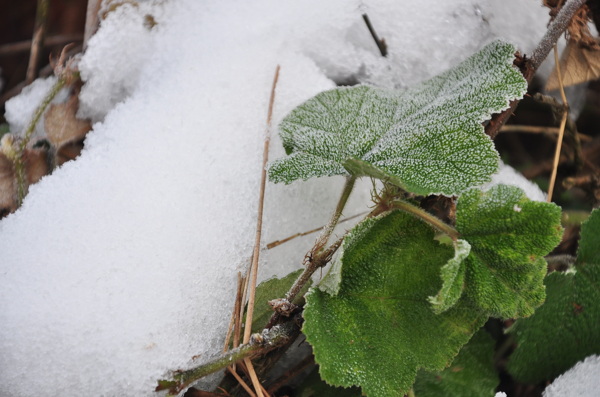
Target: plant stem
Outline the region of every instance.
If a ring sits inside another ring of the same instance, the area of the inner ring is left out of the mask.
[[[248,358],[261,355],[284,344],[292,335],[296,326],[293,321],[279,325],[263,332],[262,337],[262,343],[252,342],[242,345],[194,368],[183,371],[175,371],[172,376],[172,380],[160,380],[156,392],[168,388],[170,393],[175,395],[203,377],[218,371],[239,361]],[[162,385],[168,384],[167,388]]]
[[[263,158],[261,170],[261,178],[259,196],[257,220],[255,238],[255,242],[251,266],[251,276],[250,278],[248,306],[243,343],[248,343],[251,333],[252,323],[255,301],[255,293],[257,281],[258,267],[260,251],[265,192],[266,184],[266,170],[268,159],[273,108],[275,96],[275,91],[279,76],[280,66],[277,65],[274,76],[270,96],[268,110],[266,131],[263,148]],[[259,397],[262,397],[260,390],[256,390]]]
[[[547,30],[545,34],[536,48],[532,53],[531,57],[523,62],[522,57],[519,66],[525,79],[530,83],[535,73],[539,67],[568,26],[570,21],[579,8],[585,4],[586,0],[570,0],[565,4]],[[510,101],[509,108],[498,114],[495,114],[489,122],[485,129],[485,133],[493,139],[496,137],[500,129],[513,113],[520,100]]]
[[[37,6],[35,24],[31,45],[30,57],[26,75],[26,83],[29,84],[35,79],[37,67],[46,29],[49,4],[49,0],[37,0]]]
[[[84,31],[83,44],[84,48],[87,47],[87,44],[92,35],[95,33],[99,25],[99,11],[101,6],[102,0],[88,0],[85,25]]]
[[[15,168],[17,180],[17,201],[19,207],[21,205],[25,195],[25,166],[23,157],[27,146],[38,122],[51,102],[66,84],[68,78],[64,77],[59,77],[49,92],[36,110],[25,132],[24,136],[19,145],[15,160]]]
[[[457,241],[460,236],[459,232],[454,228],[433,215],[422,209],[408,202],[401,200],[394,200],[392,203],[392,208],[401,210],[417,217],[431,226],[437,230],[451,237],[453,241]]]
[[[537,70],[541,64],[546,58],[560,37],[567,28],[573,16],[586,2],[586,0],[568,0],[556,17],[549,26],[546,32],[538,45],[531,55],[530,62],[533,69]]]
[[[550,181],[547,198],[547,202],[552,202],[552,198],[557,175],[557,171],[560,160],[560,156],[566,123],[568,116],[568,104],[564,89],[562,74],[558,54],[556,43],[553,48],[554,50],[555,66],[561,94],[562,104],[562,113],[557,142]]]
[[[356,176],[347,176],[345,184],[342,193],[335,210],[330,220],[317,240],[314,246],[307,256],[306,266],[303,272],[296,281],[286,295],[286,299],[291,303],[298,293],[299,293],[315,271],[326,264],[331,257],[332,253],[330,250],[323,250],[338,222],[345,206],[354,186],[356,180]]]

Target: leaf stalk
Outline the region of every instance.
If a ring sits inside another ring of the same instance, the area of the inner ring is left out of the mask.
[[[404,200],[395,200],[391,203],[393,209],[398,209],[415,216],[428,224],[437,230],[449,236],[453,241],[457,241],[461,235],[455,228],[424,210]]]
[[[356,181],[356,176],[347,176],[345,184],[342,193],[335,210],[327,225],[324,227],[323,231],[315,243],[315,245],[307,255],[305,269],[288,292],[285,297],[289,302],[293,301],[296,296],[302,289],[317,269],[326,265],[341,242],[341,241],[334,243],[330,249],[324,249],[340,218],[352,191]]]

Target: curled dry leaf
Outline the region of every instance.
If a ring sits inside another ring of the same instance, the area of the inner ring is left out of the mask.
[[[593,36],[589,28],[588,23],[593,21],[595,22],[599,19],[597,7],[594,3],[588,3],[580,8],[573,17],[567,29],[567,38],[576,42],[581,47],[591,50],[600,50],[600,43],[598,38]],[[550,8],[550,12],[551,20],[554,20],[565,3],[565,0],[544,0],[543,2],[546,7]]]
[[[12,161],[6,157],[6,156],[3,152],[0,156],[0,219],[15,211],[17,207],[16,194],[16,182],[14,168]]]
[[[60,165],[65,162],[76,157],[80,152],[82,148],[82,141],[86,134],[91,128],[91,123],[87,120],[81,120],[76,117],[76,113],[78,105],[78,98],[73,96],[65,103],[51,105],[46,114],[44,122],[47,137],[50,142],[57,150],[56,164]]]
[[[0,218],[2,218],[10,213],[14,212],[18,208],[17,199],[17,186],[15,168],[13,163],[4,153],[0,153]],[[26,180],[28,186],[37,182],[44,176],[48,174],[50,170],[48,158],[48,152],[42,149],[27,149],[23,156],[23,162],[25,166],[26,174]]]
[[[571,39],[568,43],[562,54],[560,62],[560,69],[564,86],[569,86],[600,78],[600,51],[588,49],[579,45],[576,41]],[[559,84],[557,72],[555,68],[549,78],[546,87],[547,90],[559,89]]]

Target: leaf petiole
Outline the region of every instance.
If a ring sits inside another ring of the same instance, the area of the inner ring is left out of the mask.
[[[460,233],[455,228],[424,210],[404,200],[394,200],[391,204],[391,208],[403,211],[415,216],[431,226],[435,229],[447,235],[455,242],[460,238]]]

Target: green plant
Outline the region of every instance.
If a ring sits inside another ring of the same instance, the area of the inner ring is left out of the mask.
[[[172,379],[160,382],[158,389],[178,393],[213,368],[221,368],[235,360],[262,355],[289,343],[299,331],[297,323],[304,321],[301,331],[312,347],[321,379],[331,386],[359,387],[365,396],[460,394],[465,395],[486,395],[494,392],[498,379],[492,365],[493,343],[481,328],[491,318],[506,320],[533,316],[530,320],[518,320],[513,330],[518,335],[540,332],[543,326],[534,325],[538,309],[546,299],[546,257],[560,241],[562,235],[561,210],[556,204],[530,201],[521,189],[504,185],[482,188],[497,169],[499,157],[482,123],[507,110],[526,93],[530,69],[522,73],[513,66],[515,50],[509,43],[493,42],[452,70],[412,88],[400,91],[364,86],[336,88],[319,94],[293,110],[279,126],[287,156],[271,163],[268,170],[270,181],[289,183],[301,179],[337,175],[346,176],[346,184],[332,218],[305,259],[305,268],[292,285],[291,277],[269,281],[269,290],[288,290],[284,297],[270,301],[275,310],[262,333],[249,344],[234,349],[212,362],[191,370],[174,372]],[[355,183],[360,176],[378,179],[381,186],[370,214],[342,238],[328,245],[329,239]],[[429,194],[449,198],[452,210],[446,223],[419,206],[421,199]],[[339,250],[325,278],[305,294],[304,290],[313,273],[330,262]],[[555,280],[570,282],[566,275],[551,275],[547,280],[549,296],[564,294],[565,288],[554,287]],[[597,262],[586,241],[580,261]],[[539,49],[531,62],[536,68],[546,54]],[[510,369],[519,377],[523,373],[516,358]],[[583,280],[575,279],[571,281],[594,296]],[[539,323],[545,324],[550,316],[542,306]],[[596,345],[575,356],[597,352]],[[543,369],[537,380],[546,378],[551,374]],[[306,305],[296,306],[301,295],[306,298]],[[593,308],[591,317],[596,318],[596,305],[586,301]],[[265,319],[265,308],[254,317]],[[323,383],[314,386],[324,394]],[[591,266],[581,271],[593,275]],[[598,228],[594,219],[587,228]],[[554,305],[553,296],[546,305]]]

